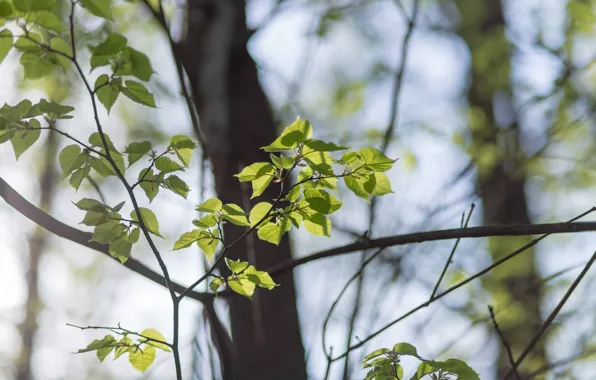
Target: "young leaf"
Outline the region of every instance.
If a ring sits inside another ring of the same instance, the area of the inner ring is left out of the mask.
[[[83,180],[89,176],[90,172],[90,166],[85,166],[81,168],[74,171],[70,178],[69,182],[74,189],[78,190]]]
[[[239,180],[241,182],[253,181],[260,178],[264,176],[271,176],[275,171],[274,166],[269,163],[265,162],[258,162],[244,168],[240,173],[235,175]]]
[[[155,339],[164,342],[166,342],[165,336],[155,329],[151,328],[147,328],[149,329],[144,329],[140,334],[145,337]],[[148,340],[146,343],[161,349],[167,352],[171,352],[169,346],[163,343],[156,342],[154,341]],[[144,338],[143,341],[145,341]]]
[[[300,143],[304,142],[312,136],[312,126],[308,120],[303,120],[299,117],[291,124],[285,128],[280,137],[277,138],[274,142],[267,146],[261,148],[268,152],[274,152],[292,149],[297,147]]]
[[[235,260],[230,259],[226,257],[225,260],[226,265],[230,270],[231,272],[235,274],[239,274],[243,272],[249,265],[249,263],[245,261]]]
[[[24,71],[24,77],[27,79],[39,79],[52,73],[57,68],[52,62],[37,53],[26,52],[21,55],[20,62],[23,67]]]
[[[85,216],[82,222],[81,223],[86,225],[89,226],[97,226],[107,222],[108,220],[106,213],[102,212],[88,211]]]
[[[136,348],[133,344],[132,340],[126,336],[125,336],[121,338],[121,339],[118,343],[115,349],[114,354],[114,360],[118,359],[121,355],[125,353],[134,351]]]
[[[162,172],[157,175],[153,175],[153,170],[147,168],[142,170],[139,174],[138,178],[139,182],[142,178],[144,180],[138,185],[142,188],[149,200],[151,202],[159,192],[159,187],[162,182],[164,176]]]
[[[126,229],[124,225],[120,224],[120,222],[116,220],[111,220],[107,222],[96,227],[93,233],[92,237],[90,241],[94,241],[100,243],[105,244],[109,243],[119,237],[124,233]]]
[[[84,198],[79,201],[80,202],[75,203],[75,207],[76,205],[80,210],[89,211],[104,212],[106,206],[102,203],[96,200],[88,198]]]
[[[439,369],[452,373],[456,375],[458,379],[467,380],[480,380],[479,375],[470,367],[464,362],[460,360],[456,359],[449,359],[445,361],[438,361],[428,360],[427,362],[432,366]]]
[[[128,237],[129,242],[132,244],[137,243],[140,237],[140,229],[138,228],[134,228],[130,233]]]
[[[234,224],[238,226],[249,226],[250,224],[247,218],[245,213],[240,206],[232,203],[223,205],[223,215],[224,219],[229,221]]]
[[[376,350],[369,354],[364,357],[363,362],[366,362],[385,354],[390,352],[390,350],[386,348],[384,348]]]
[[[408,343],[399,343],[395,345],[394,344],[393,351],[396,353],[403,355],[413,356],[420,359],[420,357],[417,352],[417,349],[412,345]]]
[[[94,86],[96,94],[99,100],[106,109],[109,114],[118,97],[120,93],[119,86],[109,83],[109,76],[106,74],[101,74],[97,79]]]
[[[364,187],[364,183],[368,179],[363,179],[359,176],[357,177],[353,175],[349,175],[344,177],[344,182],[347,187],[356,195],[364,199],[370,203],[369,194]]]
[[[331,221],[325,216],[322,214],[316,213],[305,218],[304,225],[307,230],[311,233],[318,236],[330,236],[331,232]]]
[[[250,226],[253,227],[271,210],[272,206],[269,202],[260,202],[253,207],[250,212],[249,217]],[[271,218],[269,216],[263,223],[264,223]]]
[[[384,173],[380,172],[374,172],[368,176],[368,180],[362,184],[364,190],[372,195],[377,196],[382,196],[388,194],[393,193],[390,182],[388,178]]]
[[[380,151],[376,149],[372,148],[365,148],[358,151],[358,154],[361,158],[364,165],[369,169],[375,171],[384,172],[390,169],[397,160],[393,160],[387,157]]]
[[[209,214],[205,216],[204,216],[197,220],[194,220],[193,223],[196,226],[203,229],[207,229],[213,227],[217,224],[218,220],[218,218],[213,214]]]
[[[159,231],[159,224],[157,219],[153,211],[147,208],[140,207],[139,210],[146,228],[150,232],[155,235],[163,238]],[[139,221],[138,217],[137,212],[133,210],[130,215],[133,221]]]
[[[70,45],[66,41],[61,38],[57,37],[53,37],[50,41],[50,48],[59,53],[53,53],[54,59],[65,69],[69,68],[72,63],[71,59],[73,55],[73,51]]]
[[[75,144],[66,146],[60,153],[59,156],[59,163],[63,173],[63,177],[61,178],[66,178],[74,170],[78,169],[84,162],[85,156],[83,156],[83,162],[80,162],[79,158],[81,151],[80,147]]]
[[[221,288],[224,283],[223,282],[221,278],[214,278],[209,284],[209,286],[210,290],[217,294],[219,289]]]
[[[338,210],[342,206],[342,202],[339,201],[334,197],[330,194],[324,190],[312,189],[306,189],[304,192],[304,198],[309,205],[311,209],[323,214],[330,214]]]
[[[250,266],[250,267],[246,269],[244,273],[251,282],[255,283],[257,286],[271,290],[280,285],[274,282],[268,273],[264,271],[257,270],[254,266]]]
[[[120,87],[120,91],[126,96],[130,99],[138,103],[151,107],[156,108],[153,94],[148,91],[144,85],[138,82],[127,80],[125,83],[126,87],[122,86]]]
[[[255,284],[247,279],[243,274],[237,278],[232,278],[228,280],[228,284],[230,289],[239,294],[247,297],[252,298],[255,288]]]
[[[40,136],[41,132],[38,128],[33,130],[29,130],[17,131],[14,135],[10,140],[15,154],[16,159],[18,160],[20,156],[36,142]]]
[[[114,347],[116,343],[116,339],[111,335],[107,335],[102,339],[100,340],[96,339],[91,342],[86,348],[77,350],[77,353],[83,353],[93,351],[104,348],[109,347]]]
[[[8,29],[4,29],[0,31],[0,64],[1,64],[3,60],[4,60],[10,51],[13,45],[13,36],[12,32]]]
[[[300,186],[293,186],[286,196],[286,199],[290,202],[296,202],[298,199],[300,195]]]
[[[125,47],[121,55],[127,60],[128,65],[120,65],[116,71],[116,75],[132,75],[144,81],[149,81],[151,76],[154,72],[149,59],[145,54],[130,47]]]
[[[280,243],[284,233],[291,228],[291,223],[288,218],[284,217],[278,224],[269,222],[263,225],[257,230],[257,235],[260,239],[276,245]]]
[[[109,248],[109,252],[111,256],[117,259],[122,263],[126,262],[126,260],[130,257],[132,246],[132,244],[126,236],[122,236],[110,242]]]
[[[177,250],[189,247],[195,242],[198,240],[201,235],[203,231],[199,230],[193,230],[193,231],[182,234],[179,239],[175,242],[173,250]]]
[[[184,168],[180,165],[169,158],[164,156],[160,156],[162,157],[157,158],[155,162],[155,165],[157,169],[165,173],[184,170]]]
[[[183,163],[186,167],[189,167],[192,156],[193,150],[197,148],[197,144],[189,137],[185,135],[174,135],[170,140],[169,146],[173,148],[176,153],[178,157]]]
[[[271,172],[259,178],[252,181],[253,195],[252,193],[251,199],[261,195],[266,189],[273,179],[274,177],[274,172]]]
[[[100,362],[104,362],[103,361],[112,351],[115,347],[114,346],[111,346],[107,347],[101,348],[96,351],[96,355]]]
[[[203,212],[212,213],[219,211],[222,209],[222,201],[216,198],[210,198],[201,204],[202,205],[197,206],[197,211]]]
[[[220,241],[219,238],[219,234],[218,230],[214,230],[211,234],[205,231],[201,231],[201,235],[197,241],[198,245],[205,255],[209,261],[216,251]]]
[[[94,15],[111,21],[112,17],[110,7],[111,9],[112,0],[79,0],[79,4],[84,8]]]
[[[89,46],[89,50],[95,55],[113,55],[123,50],[127,45],[127,38],[121,35],[116,33],[112,33],[102,42],[96,46]]]
[[[308,139],[310,140],[305,141],[305,145],[314,151],[325,152],[345,150],[349,148],[348,147],[337,145],[333,143],[327,142],[320,140],[312,139]]]
[[[134,350],[129,353],[129,361],[135,369],[141,372],[145,372],[155,359],[156,353],[155,347],[149,345],[145,345],[142,349],[138,348]]]
[[[171,175],[167,177],[163,183],[163,185],[165,188],[186,199],[190,189],[187,183],[175,175]]]
[[[141,142],[135,142],[131,143],[126,147],[125,151],[128,155],[128,159],[129,167],[132,165],[152,150],[152,146],[151,142],[147,141]]]

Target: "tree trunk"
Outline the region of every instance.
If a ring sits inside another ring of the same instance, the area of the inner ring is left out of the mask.
[[[471,140],[470,153],[476,165],[477,173],[476,184],[482,201],[484,223],[488,225],[529,224],[530,220],[525,191],[526,178],[524,156],[519,143],[520,136],[519,127],[512,103],[512,92],[510,78],[510,50],[504,33],[505,23],[501,1],[457,1],[462,16],[460,35],[468,46],[472,57],[471,80],[468,96],[469,106],[469,125]],[[540,304],[542,294],[538,282],[534,250],[529,250],[497,269],[486,280],[494,299],[496,312],[503,306],[501,318],[507,313],[507,319],[497,319],[516,359],[533,337],[541,323]],[[527,242],[529,238],[507,238],[490,238],[489,247],[493,259],[497,260]],[[539,342],[518,372],[522,378],[527,378],[531,369],[545,364],[546,359],[544,343]],[[496,378],[500,379],[511,367],[504,346],[499,341],[499,355]],[[511,122],[509,126],[497,125],[497,118]],[[495,105],[499,106],[497,115]]]
[[[39,263],[46,246],[48,235],[46,231],[40,226],[36,226],[29,240],[29,250],[27,258],[26,283],[27,289],[24,320],[19,326],[19,330],[22,343],[21,350],[16,369],[17,380],[29,380],[33,379],[31,361],[35,339],[38,329],[37,319],[43,307],[42,301],[39,294],[39,283],[38,279],[39,271]],[[52,199],[54,195],[56,182],[56,174],[53,167],[53,163],[57,154],[56,133],[49,133],[44,158],[45,165],[40,180],[40,187],[41,191],[40,198],[39,207],[47,212],[50,207]]]
[[[188,0],[188,22],[185,40],[182,44],[183,63],[191,85],[192,93],[199,115],[201,128],[207,141],[205,148],[213,169],[217,194],[224,203],[233,202],[247,209],[257,202],[248,200],[251,194],[234,176],[245,166],[255,162],[268,160],[269,156],[259,148],[275,140],[277,133],[271,109],[259,82],[256,66],[246,48],[249,35],[245,22],[245,2],[240,0]],[[290,273],[276,279],[282,286],[270,291],[257,291],[252,301],[238,297],[229,302],[233,347],[232,365],[222,363],[224,367],[232,369],[231,379],[252,380],[307,379],[297,308],[293,275]],[[250,236],[229,253],[231,258],[248,261],[259,269],[268,268],[274,264],[291,258],[290,244],[286,236],[277,247]],[[233,242],[244,230],[227,223],[224,231],[226,242]],[[259,199],[272,200],[277,194],[277,186],[273,186]]]

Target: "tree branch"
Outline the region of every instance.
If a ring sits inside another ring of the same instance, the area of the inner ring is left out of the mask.
[[[32,204],[23,197],[0,177],[0,197],[4,199],[8,204],[21,214],[40,226],[52,233],[58,236],[102,253],[119,263],[117,259],[113,258],[109,253],[107,245],[103,245],[95,242],[90,242],[91,234],[69,226],[57,220]],[[166,287],[165,279],[159,274],[135,259],[131,257],[122,265],[146,278],[162,286]],[[212,294],[193,291],[187,293],[186,296],[201,302],[205,302],[210,300],[216,295]],[[186,287],[173,282],[174,290],[178,292],[184,291]]]
[[[439,230],[420,232],[359,241],[346,245],[319,252],[297,259],[283,262],[266,269],[271,276],[278,276],[304,264],[321,259],[357,252],[362,250],[434,241],[464,238],[479,238],[499,236],[520,236],[550,234],[572,233],[596,231],[596,222],[582,222],[568,223],[562,222],[560,223],[529,224],[486,226]],[[596,211],[596,206],[588,211],[591,212]]]

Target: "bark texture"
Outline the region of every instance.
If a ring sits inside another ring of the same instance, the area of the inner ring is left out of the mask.
[[[232,202],[249,209],[257,200],[249,201],[252,189],[240,186],[235,175],[246,165],[270,159],[260,148],[276,139],[277,130],[269,103],[260,85],[256,65],[246,49],[249,35],[246,25],[245,2],[241,0],[192,0],[187,3],[187,32],[181,47],[184,68],[189,78],[193,97],[199,114],[201,129],[207,141],[206,150],[213,170],[218,197],[224,202]],[[228,379],[252,380],[307,379],[297,308],[293,275],[289,273],[277,279],[282,286],[272,291],[258,291],[252,301],[238,297],[229,302],[233,346],[231,357],[223,364]],[[286,236],[277,247],[249,236],[231,252],[230,258],[248,260],[258,268],[267,268],[277,263],[291,258],[290,244]],[[233,242],[244,230],[228,223],[224,231],[226,242]],[[271,186],[260,199],[272,200],[278,194],[278,186]]]

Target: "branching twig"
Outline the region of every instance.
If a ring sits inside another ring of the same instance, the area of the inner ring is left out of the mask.
[[[515,365],[515,361],[514,361],[510,345],[509,344],[504,335],[499,327],[498,323],[497,323],[493,308],[490,304],[488,308],[491,320],[492,320],[494,327],[498,334],[502,343],[504,346],[508,355],[509,361],[512,368],[516,376],[517,380],[520,380],[520,376]]]

